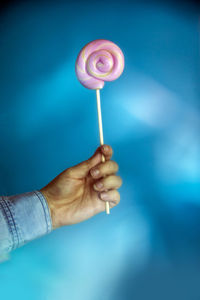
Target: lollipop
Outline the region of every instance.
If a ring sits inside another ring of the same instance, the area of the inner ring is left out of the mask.
[[[97,107],[98,115],[99,132],[100,140],[100,144],[103,145],[104,144],[103,135],[102,118],[101,113],[100,94],[100,90],[104,87],[104,81],[112,81],[118,78],[122,74],[124,67],[124,56],[120,48],[115,44],[109,40],[97,39],[87,44],[83,47],[79,53],[76,61],[75,68],[76,74],[78,79],[83,86],[87,88],[96,90]],[[109,207],[109,203],[110,202],[106,201],[106,213],[109,214],[110,212]],[[102,162],[105,162],[105,158],[102,154]]]

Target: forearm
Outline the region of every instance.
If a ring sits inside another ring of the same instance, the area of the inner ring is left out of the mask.
[[[21,194],[8,197],[6,196],[0,197],[0,254],[8,253],[18,247],[19,247],[32,240],[42,236],[48,233],[52,230],[52,225],[49,208],[43,194],[38,191],[34,191],[27,193]]]

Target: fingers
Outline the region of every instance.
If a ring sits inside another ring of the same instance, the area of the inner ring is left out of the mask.
[[[115,189],[119,188],[122,184],[122,180],[120,176],[112,175],[106,177],[104,178],[99,179],[101,180],[97,180],[93,186],[94,190],[97,191],[104,191],[108,189]]]
[[[95,179],[97,179],[103,177],[107,175],[110,175],[116,173],[119,169],[119,167],[117,163],[113,161],[109,160],[104,163],[100,163],[100,164],[92,168],[90,171],[91,176]]]
[[[106,161],[110,159],[113,153],[111,146],[107,145],[103,145],[99,147],[98,147],[95,152],[89,159],[82,162],[70,168],[68,168],[65,172],[68,176],[79,179],[82,178],[83,178],[88,175],[88,172],[89,170],[102,162],[102,153],[104,156]]]
[[[114,204],[114,206],[118,204],[119,204],[120,200],[120,195],[118,191],[116,190],[109,190],[111,191],[103,192],[99,193],[99,198],[104,201],[108,201],[113,204]]]
[[[100,145],[100,150],[101,152],[104,156],[106,161],[109,160],[111,159],[109,158],[111,158],[113,154],[113,150],[111,146],[105,144],[101,146]]]
[[[85,170],[85,174],[84,171],[81,173],[84,173],[85,176],[87,171],[88,173],[88,170],[94,167],[100,163],[102,162],[102,153],[105,158],[106,161],[111,159],[109,158],[111,158],[113,154],[113,150],[112,150],[111,146],[107,145],[103,145],[99,147],[98,147],[93,155],[87,160],[83,162],[76,166],[82,169],[81,170]]]

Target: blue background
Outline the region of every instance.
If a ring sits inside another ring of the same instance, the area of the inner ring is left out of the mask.
[[[14,251],[9,260],[0,265],[0,299],[58,300],[147,300],[200,300],[200,146],[199,129],[200,117],[199,94],[200,90],[199,79],[199,12],[194,2],[131,1],[109,2],[21,1],[9,3],[2,8],[0,18],[0,195],[10,195],[40,189],[67,167],[72,166],[90,157],[99,145],[95,91],[85,89],[78,81],[75,74],[75,61],[78,53],[85,44],[95,39],[101,38],[113,41],[121,48],[125,56],[125,71],[118,80],[106,84],[101,93],[104,141],[112,146],[114,151],[113,159],[119,164],[119,174],[123,180],[120,204],[112,210],[110,216],[102,213],[82,223],[61,228]]]

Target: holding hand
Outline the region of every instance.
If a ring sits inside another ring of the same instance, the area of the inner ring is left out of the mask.
[[[106,144],[102,146],[98,147],[93,156],[87,160],[65,170],[50,182],[50,183],[39,191],[42,192],[46,199],[50,209],[53,226],[54,229],[61,226],[74,224],[85,220],[105,210],[105,201],[109,201],[110,208],[112,208],[118,204],[120,200],[120,195],[117,189],[122,185],[122,181],[121,177],[115,175],[119,168],[117,163],[111,160],[113,152],[112,148]],[[105,158],[105,162],[102,164],[102,153]]]

